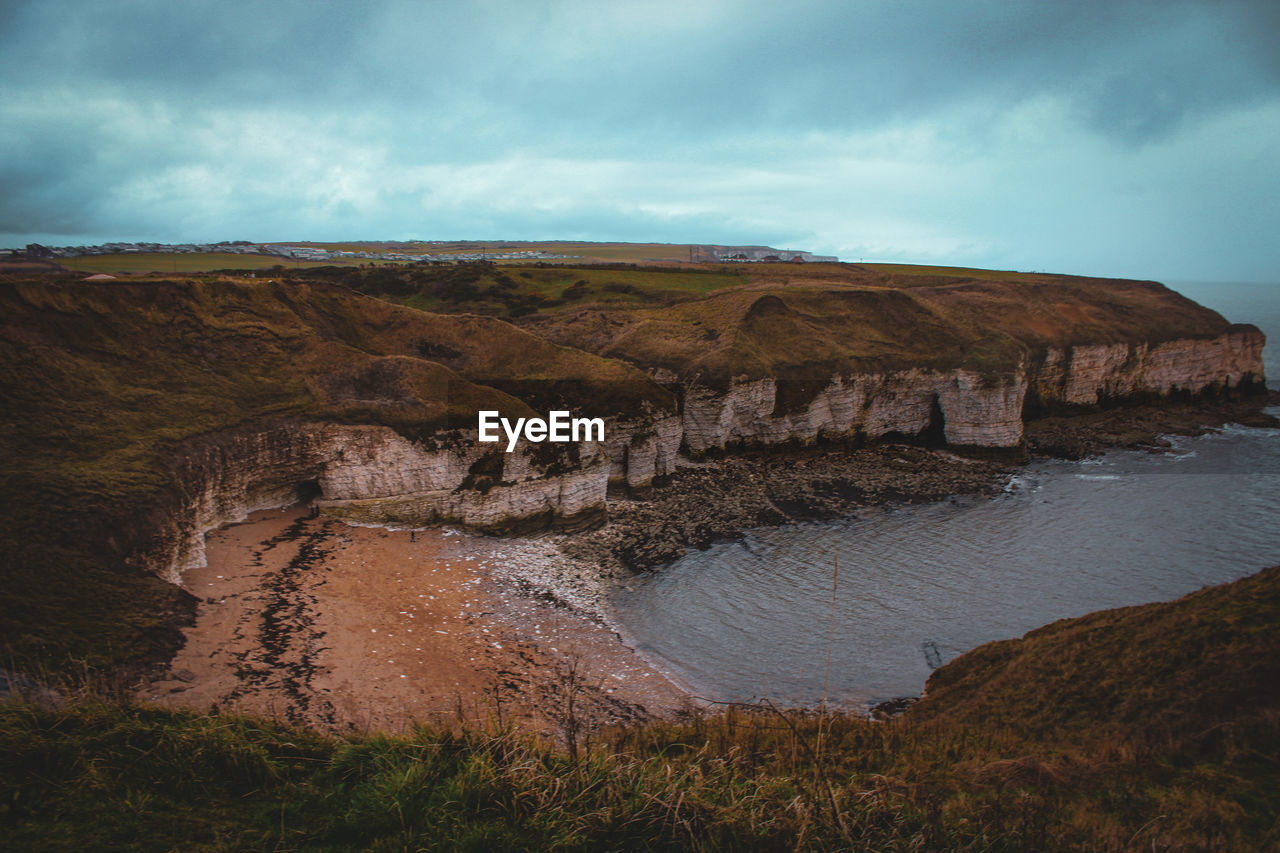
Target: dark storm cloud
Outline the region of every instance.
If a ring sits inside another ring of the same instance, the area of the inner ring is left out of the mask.
[[[1194,235],[1219,226],[1199,212],[1277,189],[1274,133],[1280,107],[1279,4],[1271,2],[699,2],[91,3],[49,2],[0,5],[0,242],[39,232],[182,239],[435,236],[500,236],[715,240],[805,239],[819,250],[1006,264],[1071,261],[1057,246],[1062,234],[1101,246],[1116,228],[1161,221],[1188,233],[1203,252]],[[1087,263],[1140,272],[1152,247],[1131,245],[1093,252]],[[1275,262],[1274,250],[1240,247],[1255,275]],[[1249,210],[1247,233],[1276,222],[1274,211]],[[1045,233],[1027,231],[1034,210]]]
[[[0,68],[21,85],[107,86],[140,99],[364,110],[370,105],[401,110],[408,125],[421,125],[441,106],[504,119],[502,124],[554,140],[558,121],[608,136],[623,136],[627,125],[713,135],[733,129],[791,124],[828,129],[855,128],[922,114],[957,99],[985,99],[997,104],[1041,93],[1069,97],[1095,127],[1130,138],[1158,134],[1188,115],[1255,99],[1277,83],[1274,3],[1082,2],[1013,4],[1002,2],[705,4],[701,13],[646,3],[623,15],[614,4],[475,3],[459,4],[52,2],[25,5],[14,15]]]

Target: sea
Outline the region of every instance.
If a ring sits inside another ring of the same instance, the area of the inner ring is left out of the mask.
[[[1232,425],[1199,437],[1172,437],[1168,452],[1115,451],[1079,462],[1037,461],[1016,472],[1000,495],[869,510],[841,520],[750,529],[739,540],[692,552],[661,571],[639,577],[611,598],[613,617],[624,640],[696,696],[713,701],[771,701],[792,706],[813,706],[825,701],[852,708],[921,693],[932,670],[982,643],[1020,636],[1044,624],[1102,609],[1167,600],[1280,563],[1280,430]],[[1237,322],[1252,322],[1269,335],[1264,357],[1269,387],[1280,388],[1280,283],[1171,282],[1171,287]]]

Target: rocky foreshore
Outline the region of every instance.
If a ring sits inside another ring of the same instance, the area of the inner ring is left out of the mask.
[[[853,449],[839,445],[760,449],[696,463],[687,462],[639,499],[611,500],[608,524],[590,531],[511,540],[505,548],[515,579],[528,593],[570,608],[612,628],[607,601],[614,586],[625,583],[634,573],[658,569],[681,557],[688,548],[704,548],[754,527],[848,516],[875,505],[943,500],[956,495],[998,492],[1011,469],[1009,461],[963,457],[950,452],[900,444]]]
[[[756,527],[856,515],[860,510],[886,504],[937,501],[963,495],[993,495],[1001,491],[1011,473],[1032,456],[1076,459],[1118,448],[1161,450],[1168,446],[1162,435],[1195,435],[1231,422],[1260,427],[1280,426],[1280,421],[1262,411],[1265,406],[1280,404],[1280,391],[1229,400],[1203,398],[1175,403],[1136,405],[1036,419],[1027,424],[1027,453],[978,457],[907,444],[886,444],[852,448],[838,444],[751,450],[694,463],[688,461],[639,499],[611,500],[608,524],[588,532],[513,541],[520,582],[529,590],[609,624],[607,598],[611,587],[637,572],[656,570],[680,558],[690,548],[704,548]]]
[[[954,495],[997,492],[1009,464],[899,443],[857,449],[836,446],[757,450],[681,467],[643,500],[619,501],[611,505],[610,523],[601,529],[563,540],[562,549],[572,557],[611,569],[650,570],[676,560],[689,548],[704,548],[748,528],[846,516],[869,506],[895,502],[909,503],[944,499]]]
[[[1069,459],[1081,459],[1114,448],[1124,447],[1160,450],[1168,447],[1163,435],[1198,435],[1228,423],[1259,427],[1280,427],[1280,420],[1264,412],[1263,407],[1280,405],[1280,391],[1271,390],[1263,394],[1243,396],[1225,400],[1203,397],[1177,403],[1131,404],[1065,415],[1054,415],[1028,421],[1026,427],[1026,445],[1031,454]]]

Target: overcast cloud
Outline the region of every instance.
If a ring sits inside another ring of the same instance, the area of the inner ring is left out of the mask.
[[[1280,272],[1280,4],[1273,2],[755,2],[217,2],[58,2],[0,3],[0,245],[97,243],[108,240],[570,239],[769,244],[842,256],[1140,277],[1276,280]]]

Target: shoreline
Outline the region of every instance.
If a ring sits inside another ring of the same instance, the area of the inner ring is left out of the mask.
[[[184,631],[186,642],[166,668],[135,691],[141,698],[171,707],[260,713],[328,731],[408,731],[418,721],[450,726],[509,726],[555,739],[571,723],[588,733],[597,727],[677,714],[685,706],[685,694],[618,642],[615,635],[573,610],[530,594],[511,567],[524,553],[511,542],[438,529],[402,530],[350,526],[336,520],[310,517],[309,506],[262,511],[208,535],[208,565],[185,572],[182,585],[200,597],[195,623]]]
[[[1162,435],[1195,436],[1234,422],[1247,426],[1280,427],[1280,419],[1262,412],[1265,407],[1280,405],[1280,390],[1232,400],[1199,399],[1163,405],[1128,405],[1094,411],[1056,414],[1027,422],[1026,450],[1017,454],[932,449],[909,443],[887,443],[852,449],[838,443],[793,447],[748,448],[709,461],[686,463],[662,485],[641,498],[613,503],[608,523],[599,529],[564,536],[566,553],[579,560],[599,563],[611,574],[657,569],[680,558],[688,548],[702,549],[718,541],[731,540],[748,528],[850,516],[875,507],[942,500],[969,495],[992,496],[1000,491],[1008,477],[1035,458],[1080,459],[1114,449],[1129,448],[1159,452],[1169,447]]]
[[[588,734],[600,726],[681,715],[706,702],[630,644],[612,617],[609,596],[635,574],[668,565],[690,548],[704,548],[755,527],[847,517],[875,507],[997,494],[1022,465],[903,443],[851,449],[837,445],[749,450],[685,466],[641,498],[616,501],[607,524],[591,531],[503,539],[438,528],[384,528],[309,517],[309,506],[265,511],[208,534],[209,564],[184,573],[183,586],[201,598],[195,624],[184,630],[185,646],[138,693],[169,706],[255,711],[333,731],[407,729],[415,723],[509,725],[554,738],[566,736],[566,702],[572,692],[579,730]],[[1230,422],[1259,426],[1280,424],[1260,410],[1280,399],[1275,391],[1266,398],[1229,403],[1138,406],[1031,421],[1027,444],[1034,457],[1078,458],[1118,447],[1162,450],[1161,434],[1196,435]],[[896,697],[882,706],[857,709],[877,718],[898,712],[914,697]],[[419,627],[412,648],[405,640]]]

